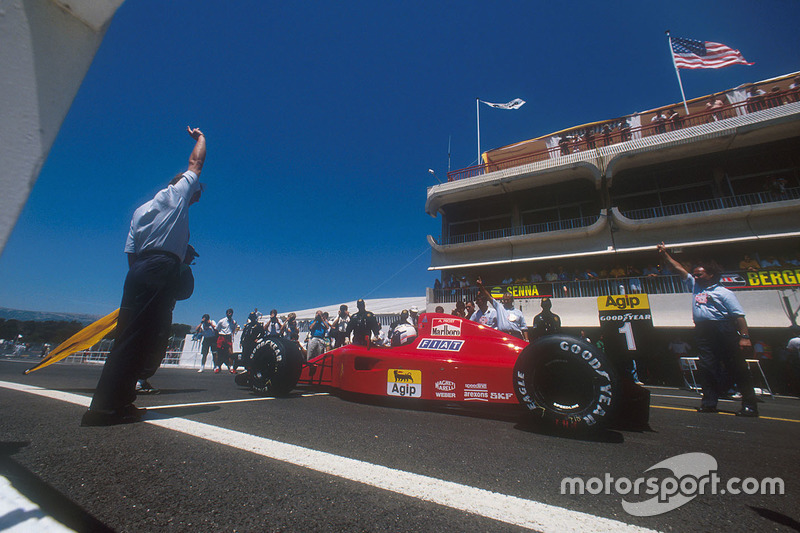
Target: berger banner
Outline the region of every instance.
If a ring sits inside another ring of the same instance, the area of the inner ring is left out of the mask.
[[[774,269],[764,269],[750,272],[730,273],[724,273],[721,277],[721,284],[726,287],[733,290],[739,289],[758,288],[758,289],[773,288],[800,287],[800,268],[776,268]]]

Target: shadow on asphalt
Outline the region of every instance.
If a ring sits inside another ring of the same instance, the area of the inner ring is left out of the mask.
[[[169,395],[191,393],[207,392],[208,389],[160,389],[160,392],[156,394],[139,394],[142,396]],[[64,388],[62,389],[53,389],[63,392],[94,395],[95,388]]]
[[[144,414],[143,421],[154,420],[161,420],[175,418],[183,418],[199,414],[204,414],[220,410],[220,407],[216,405],[208,405],[206,406],[189,406],[179,407],[181,406],[160,408],[158,407],[148,407],[146,413]]]
[[[0,442],[0,474],[7,478],[14,489],[36,504],[41,509],[25,511],[18,509],[12,511],[0,517],[0,530],[10,529],[32,518],[42,518],[49,516],[66,526],[80,533],[85,532],[110,533],[114,531],[91,515],[70,499],[46,483],[10,457],[31,444],[27,442]]]
[[[800,531],[800,522],[790,517],[778,512],[759,507],[747,506],[757,513],[761,517],[790,528],[796,531]]]

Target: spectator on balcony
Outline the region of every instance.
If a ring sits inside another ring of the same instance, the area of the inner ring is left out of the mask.
[[[800,266],[800,252],[796,252],[793,258],[786,258],[781,261],[784,266]]]
[[[739,269],[746,271],[755,271],[760,270],[761,266],[758,261],[746,253],[743,258],[739,263]]]
[[[436,278],[434,282],[433,288],[436,292],[437,291],[441,290],[442,286],[441,281],[440,282],[439,278]]]
[[[558,281],[570,281],[571,277],[569,273],[561,266],[559,266],[557,270],[558,277]]]
[[[666,114],[666,119],[668,123],[672,125],[673,131],[681,129],[682,125],[682,119],[680,115],[674,108],[670,108]]]
[[[513,284],[514,281],[512,276],[508,275],[503,279],[501,284],[504,285],[508,285]]]
[[[771,193],[774,197],[781,198],[785,197],[787,192],[786,188],[788,184],[787,180],[783,176],[776,177],[772,176],[765,182],[764,188]]]
[[[604,265],[598,272],[598,277],[602,279],[608,278],[609,276],[609,272],[606,266]]]
[[[779,86],[774,86],[770,91],[766,99],[767,107],[771,108],[783,105],[789,102],[787,100],[784,96]]]
[[[548,268],[548,270],[545,275],[545,280],[549,282],[553,282],[558,280],[558,274],[552,268]]]
[[[570,139],[567,135],[562,135],[558,142],[558,147],[559,145],[561,155],[569,155],[570,151]]]
[[[468,281],[467,280],[466,276],[462,276],[459,281],[459,286],[461,289],[465,289],[469,287],[470,285]]]
[[[627,120],[628,119],[624,119],[619,123],[620,136],[621,142],[627,141],[631,139],[631,129],[630,125]]]
[[[585,131],[584,140],[585,140],[587,149],[596,149],[595,135],[593,129],[590,128]]]
[[[618,264],[609,272],[609,275],[613,278],[622,278],[626,276],[626,271],[622,266]]]
[[[764,101],[766,93],[756,85],[751,85],[748,89],[747,94],[746,107],[748,112],[758,111],[765,108]]]
[[[666,132],[666,118],[659,109],[651,119],[651,123],[654,127],[654,132],[657,134]]]
[[[787,94],[787,98],[789,102],[796,102],[800,101],[800,74],[794,78],[793,83],[789,87],[789,93]]]
[[[445,288],[455,288],[458,286],[454,274],[451,273],[448,277],[445,283]]]
[[[659,275],[659,273],[658,269],[655,265],[651,264],[649,264],[643,269],[642,274],[643,276],[648,277],[655,277]]]
[[[675,271],[670,267],[669,263],[665,262],[663,262],[658,265],[658,271],[659,275],[664,276],[668,276],[675,275]]]
[[[780,268],[781,264],[774,255],[770,255],[763,259],[760,264],[762,268]]]
[[[710,97],[705,107],[706,111],[711,113],[707,122],[717,121],[721,120],[725,118],[722,112],[722,110],[727,106],[720,95],[715,94]]]
[[[525,275],[522,275],[515,278],[513,283],[518,285],[522,285],[530,283],[529,282],[529,281]]]
[[[613,130],[613,124],[607,123],[602,126],[601,133],[603,137],[604,142],[604,146],[608,146],[612,143],[611,138]]]
[[[591,269],[591,268],[587,266],[581,274],[580,277],[581,280],[594,280],[598,279],[598,274],[592,270]]]
[[[535,271],[531,274],[530,279],[531,284],[532,283],[536,283],[544,281],[543,280],[542,276],[536,271]]]

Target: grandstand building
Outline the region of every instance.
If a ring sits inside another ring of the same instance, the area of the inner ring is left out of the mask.
[[[795,323],[800,282],[800,76],[796,72],[688,101],[688,116],[682,104],[673,104],[637,114],[583,125],[485,152],[480,165],[449,172],[447,182],[428,188],[425,212],[441,219],[441,236],[427,236],[432,250],[431,270],[439,270],[442,287],[427,290],[427,310],[441,304],[449,313],[456,300],[475,299],[474,281],[479,275],[496,294],[511,292],[530,325],[542,296],[553,296],[553,311],[559,314],[565,327],[587,330],[598,327],[598,296],[641,293],[648,294],[654,327],[666,338],[692,326],[689,297],[677,276],[660,265],[655,245],[664,241],[675,258],[688,264],[702,258],[714,258],[725,268],[725,283],[736,291],[751,327],[778,344],[787,327]]]

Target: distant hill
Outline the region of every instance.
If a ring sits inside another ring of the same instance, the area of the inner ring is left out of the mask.
[[[101,315],[95,315],[75,313],[65,313],[21,310],[0,307],[0,318],[8,320],[10,319],[22,321],[35,321],[39,322],[50,321],[65,321],[69,322],[76,321],[85,324],[89,324],[99,319]]]

